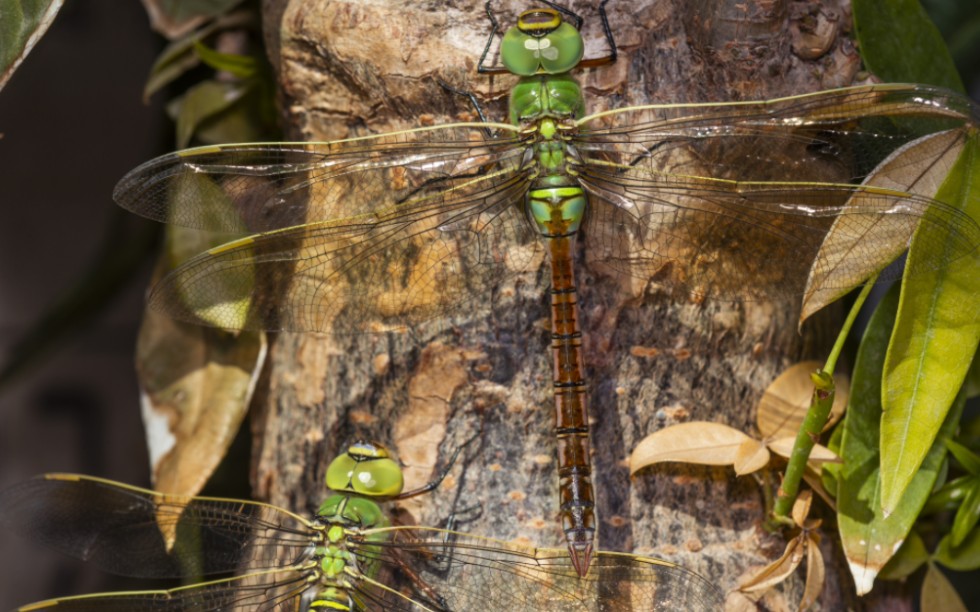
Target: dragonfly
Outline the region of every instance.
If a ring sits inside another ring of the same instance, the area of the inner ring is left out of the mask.
[[[600,68],[618,55],[603,1],[598,5],[609,55],[585,59],[580,16],[550,2],[523,12],[499,41],[500,67],[487,62],[499,25],[487,3],[492,29],[478,66],[479,73],[513,75],[507,122],[459,122],[327,142],[253,143],[198,147],[158,157],[129,172],[116,187],[113,198],[124,208],[157,221],[246,236],[201,253],[168,275],[151,290],[148,305],[175,318],[225,328],[349,333],[382,331],[469,316],[487,306],[498,283],[535,269],[543,259],[550,268],[551,335],[561,526],[576,568],[584,574],[589,566],[596,528],[590,458],[588,384],[585,373],[575,271],[584,256],[593,271],[674,289],[677,296],[695,301],[794,298],[832,300],[876,275],[880,282],[896,278],[890,263],[906,250],[916,228],[933,255],[915,259],[907,274],[929,274],[961,258],[977,256],[980,234],[977,222],[953,206],[933,199],[936,184],[976,129],[980,112],[970,100],[947,90],[921,85],[875,84],[762,101],[634,106],[588,114],[585,94],[571,72],[577,68]]]
[[[466,611],[485,609],[536,610],[721,610],[722,597],[714,585],[689,570],[661,560],[627,554],[598,552],[589,573],[581,579],[564,550],[536,549],[442,529],[393,525],[379,504],[429,492],[446,476],[456,456],[435,480],[418,489],[405,492],[401,467],[380,444],[356,443],[331,462],[324,481],[332,491],[311,520],[273,505],[241,500],[169,495],[99,478],[67,474],[49,474],[24,482],[0,493],[0,521],[19,533],[118,574],[151,578],[193,577],[235,574],[168,590],[133,591],[64,597],[24,606],[21,610],[126,610],[209,611],[213,610]]]

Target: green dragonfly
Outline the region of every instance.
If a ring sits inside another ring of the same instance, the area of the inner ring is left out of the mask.
[[[485,65],[498,25],[487,5],[493,27],[479,64],[480,73],[516,75],[507,123],[455,123],[329,142],[235,144],[188,149],[154,159],[129,172],[116,187],[114,199],[127,209],[158,221],[223,232],[252,234],[202,253],[164,278],[148,296],[151,306],[179,319],[225,328],[335,332],[375,331],[470,315],[491,301],[497,283],[535,268],[546,253],[551,271],[551,321],[561,522],[576,568],[587,571],[595,533],[587,397],[573,260],[581,243],[592,270],[672,287],[688,299],[765,299],[794,295],[825,303],[875,275],[903,253],[917,227],[928,226],[933,257],[917,258],[909,274],[930,273],[958,258],[977,257],[980,229],[974,219],[930,197],[967,139],[974,136],[980,112],[969,100],[949,91],[918,85],[869,85],[764,101],[635,106],[586,115],[586,98],[570,70],[612,62],[617,54],[602,0],[599,9],[610,51],[607,57],[584,59],[580,17],[551,3],[523,12],[499,42],[501,67]]]
[[[403,471],[381,446],[359,442],[329,464],[325,484],[335,492],[325,500],[312,520],[268,504],[240,500],[168,495],[94,477],[50,473],[0,492],[0,521],[28,537],[121,575],[160,578],[236,575],[167,590],[104,593],[55,599],[26,606],[20,610],[168,610],[172,611],[249,610],[358,610],[467,611],[485,609],[524,610],[720,610],[722,595],[711,583],[683,568],[664,561],[626,554],[598,552],[586,577],[579,577],[565,550],[534,549],[437,528],[392,526],[378,502],[407,498],[432,490],[443,479],[453,461],[434,481],[415,491],[403,492]]]

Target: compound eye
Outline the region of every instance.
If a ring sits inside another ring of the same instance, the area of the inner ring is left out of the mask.
[[[360,462],[355,470],[351,482],[355,492],[369,496],[385,497],[398,495],[402,491],[404,483],[402,470],[398,463],[389,458],[379,458]]]

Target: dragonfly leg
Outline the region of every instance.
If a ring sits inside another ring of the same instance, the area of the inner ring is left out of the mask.
[[[452,469],[460,453],[471,443],[481,436],[482,432],[478,432],[457,447],[446,466],[437,474],[435,478],[421,487],[410,491],[403,492],[389,499],[393,500],[403,500],[430,492],[439,486]]]
[[[456,88],[438,78],[437,81],[442,88],[454,94],[468,98],[471,103],[478,114],[482,123],[489,123],[480,104],[474,93],[464,90]],[[488,136],[493,137],[494,135],[492,131],[488,129],[486,129]]]
[[[485,74],[503,74],[508,72],[506,69],[489,67],[485,66],[484,63],[488,55],[493,42],[494,37],[499,28],[499,24],[494,15],[491,6],[491,1],[488,0],[485,5],[486,12],[490,20],[492,25],[490,34],[483,52],[478,63],[477,69],[478,73]]]
[[[609,0],[601,0],[598,10],[604,33],[609,47],[609,54],[603,57],[586,59],[579,63],[579,68],[587,68],[614,63],[618,57],[618,51],[613,33],[610,27],[606,10],[606,5]],[[546,0],[541,0],[550,5],[551,3]]]

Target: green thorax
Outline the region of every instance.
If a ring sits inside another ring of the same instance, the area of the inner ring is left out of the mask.
[[[576,79],[567,74],[552,75],[541,74],[522,77],[516,86],[512,89],[509,103],[511,123],[520,126],[544,117],[577,119],[584,115],[585,103],[581,88]]]
[[[584,111],[584,101],[580,85],[568,73],[580,63],[584,52],[584,45],[581,35],[575,27],[563,21],[559,12],[551,8],[538,8],[523,12],[519,17],[517,26],[510,28],[501,41],[500,56],[505,69],[521,78],[510,94],[510,119],[513,124],[520,125],[545,117],[562,118],[580,118]]]
[[[526,11],[519,16],[518,25],[508,30],[501,43],[501,60],[505,67],[521,79],[511,92],[509,106],[511,123],[534,133],[534,159],[537,165],[536,177],[525,201],[527,214],[544,237],[570,236],[578,231],[584,218],[587,200],[581,187],[568,170],[569,150],[565,137],[572,123],[584,115],[585,102],[581,86],[569,73],[582,59],[584,46],[580,33],[570,24],[563,21],[559,12],[551,7]]]
[[[356,595],[352,593],[351,582],[359,574],[373,579],[379,572],[378,560],[383,550],[371,544],[387,541],[388,535],[375,533],[364,535],[362,531],[391,526],[389,520],[376,500],[397,496],[403,489],[403,477],[399,466],[382,447],[368,444],[354,444],[327,467],[326,484],[335,492],[322,503],[317,513],[317,520],[325,525],[324,541],[316,547],[323,583],[310,607],[316,610],[350,610],[352,605],[358,606]],[[351,538],[357,538],[356,555],[351,549]]]

